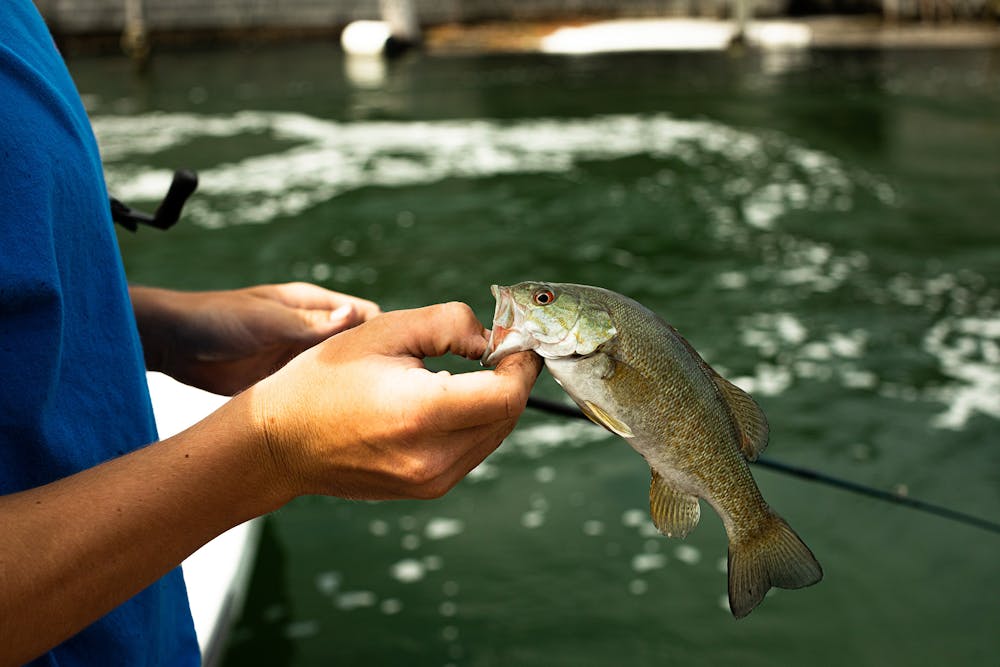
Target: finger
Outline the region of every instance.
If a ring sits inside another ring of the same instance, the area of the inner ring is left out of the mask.
[[[514,427],[514,421],[510,420],[497,424],[474,427],[455,432],[428,444],[422,455],[430,466],[438,471],[432,479],[423,481],[415,487],[409,486],[411,496],[424,497],[438,497],[446,493],[493,452]]]
[[[416,358],[435,357],[450,353],[473,359],[479,358],[485,349],[487,341],[484,335],[484,328],[467,305],[459,302],[452,302],[410,310],[395,311],[383,315],[375,320],[381,329],[379,339],[384,344],[383,351],[387,354],[411,356]]]
[[[303,319],[316,333],[320,338],[325,338],[358,325],[364,321],[363,314],[357,309],[353,303],[348,302],[343,304],[332,311],[320,310],[298,310],[299,314]]]
[[[454,480],[452,484],[456,483],[485,461],[511,433],[516,423],[516,420],[509,420],[485,427],[477,427],[469,432],[468,436],[473,443],[466,453],[456,460],[449,473]]]
[[[326,289],[314,284],[301,282],[276,285],[270,285],[263,288],[277,300],[291,307],[310,310],[333,311],[346,304],[351,304],[359,318],[359,322],[371,319],[381,313],[379,306],[371,301],[350,295]]]
[[[443,432],[494,424],[505,421],[515,422],[525,409],[528,397],[540,370],[541,365],[534,354],[526,352],[507,358],[513,360],[495,369],[454,375],[435,374],[429,381],[429,385],[418,400],[424,414],[432,415],[436,425]]]

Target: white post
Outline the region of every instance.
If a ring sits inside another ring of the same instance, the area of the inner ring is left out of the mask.
[[[752,16],[752,0],[734,0],[734,13],[735,31],[733,37],[733,43],[745,43],[747,26]]]
[[[124,0],[124,26],[121,41],[123,50],[139,67],[143,67],[148,61],[150,47],[142,0]]]
[[[379,0],[381,19],[388,24],[391,37],[407,44],[418,44],[421,39],[421,34],[414,0]]]

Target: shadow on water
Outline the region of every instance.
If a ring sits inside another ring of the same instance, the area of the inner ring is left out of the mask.
[[[272,518],[265,518],[261,531],[258,551],[254,568],[256,572],[267,572],[266,576],[253,576],[239,624],[234,630],[229,640],[222,667],[236,667],[256,665],[269,666],[293,664],[295,626],[290,624],[293,605],[284,574],[288,558],[276,535]]]

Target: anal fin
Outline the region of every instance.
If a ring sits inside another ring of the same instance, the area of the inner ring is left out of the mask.
[[[697,497],[675,490],[667,484],[661,475],[652,469],[652,477],[650,489],[650,511],[652,519],[658,530],[669,537],[686,537],[688,533],[696,527],[700,518],[700,505]]]

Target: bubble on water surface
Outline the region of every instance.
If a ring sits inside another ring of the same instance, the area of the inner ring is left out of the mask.
[[[371,591],[360,590],[358,591],[347,591],[337,596],[336,603],[337,608],[345,611],[349,611],[362,608],[368,608],[374,606],[377,600],[375,593]]]
[[[637,509],[627,509],[622,516],[622,524],[629,527],[638,527],[647,520],[648,513],[646,511]]]
[[[390,573],[393,578],[403,583],[412,583],[420,580],[424,578],[426,571],[424,564],[417,560],[413,559],[404,559],[394,564],[390,569]]]
[[[698,548],[691,545],[683,544],[677,546],[674,550],[674,556],[680,561],[689,565],[694,565],[701,561],[701,553]]]
[[[338,590],[342,578],[339,572],[332,571],[327,572],[323,572],[317,575],[315,581],[317,590],[322,594],[327,595],[332,595]]]
[[[292,622],[286,625],[283,633],[286,638],[296,640],[308,638],[319,634],[320,625],[317,620],[303,620]]]
[[[541,466],[535,470],[535,479],[541,483],[550,483],[555,479],[556,471],[552,466]]]
[[[393,598],[388,598],[380,602],[379,608],[382,613],[386,615],[394,615],[400,613],[404,607],[400,600]]]
[[[530,529],[538,528],[545,524],[545,513],[538,510],[530,510],[524,513],[521,518],[521,525]]]
[[[424,530],[425,537],[431,540],[440,540],[460,534],[464,529],[464,522],[459,519],[437,517],[429,520]]]
[[[628,583],[628,589],[630,593],[637,596],[645,594],[648,590],[648,583],[641,579],[634,579]]]
[[[660,553],[642,553],[634,556],[631,563],[632,570],[640,573],[664,567],[667,562],[666,556]]]

